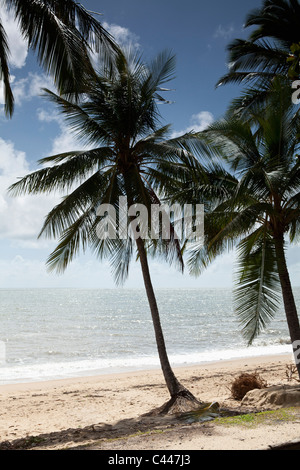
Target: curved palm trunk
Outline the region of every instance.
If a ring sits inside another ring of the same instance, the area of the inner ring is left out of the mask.
[[[281,286],[287,322],[290,334],[291,341],[293,345],[293,350],[297,369],[300,379],[300,361],[296,354],[298,348],[298,354],[299,356],[300,336],[300,327],[298,315],[293,293],[286,261],[285,253],[284,248],[284,239],[283,235],[275,238],[275,245],[277,261],[278,270]]]
[[[159,357],[163,373],[171,398],[175,399],[179,396],[183,396],[190,399],[197,400],[193,396],[177,379],[170,365],[167,353],[162,329],[155,295],[150,275],[146,251],[145,249],[144,242],[141,238],[137,238],[136,242],[140,260],[145,287],[151,312],[154,329]]]

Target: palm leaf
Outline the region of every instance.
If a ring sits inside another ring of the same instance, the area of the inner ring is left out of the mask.
[[[176,62],[175,56],[170,54],[168,51],[163,51],[155,57],[155,58],[151,63],[149,67],[152,88],[156,90],[162,85],[168,82],[174,78],[174,74],[175,70]]]
[[[111,53],[116,46],[111,37],[98,22],[80,5],[70,0],[62,2],[51,0],[36,2],[29,0],[5,0],[6,5],[13,10],[23,35],[31,49],[37,52],[38,61],[53,77],[56,85],[61,93],[65,92],[72,93],[80,91],[85,83],[86,72],[92,75],[93,71],[88,53],[92,44],[98,48],[100,43],[107,57],[107,48]]]
[[[13,114],[14,106],[14,99],[12,91],[10,84],[10,74],[8,62],[9,53],[9,49],[6,32],[4,30],[2,22],[0,20],[0,80],[3,81],[4,87],[4,108],[6,115],[10,116]]]
[[[278,307],[281,298],[278,292],[280,292],[280,287],[274,243],[272,237],[266,232],[264,227],[260,227],[250,235],[242,240],[237,247],[238,259],[236,275],[236,286],[234,289],[234,307],[242,327],[243,335],[247,340],[250,345],[273,317]]]
[[[9,187],[9,191],[14,197],[25,193],[30,194],[49,193],[55,190],[69,190],[75,184],[79,184],[90,176],[91,172],[97,170],[107,162],[111,155],[111,149],[107,148],[101,148],[84,151],[64,153],[51,157],[50,161],[65,160],[59,164],[49,167],[43,168],[27,175]],[[65,159],[68,154],[69,158]]]
[[[288,46],[291,44],[299,42],[299,23],[300,7],[298,1],[294,0],[264,0],[261,8],[255,9],[247,15],[245,26],[247,27],[256,26],[250,36],[251,40],[255,41],[263,37],[267,37],[275,39]]]
[[[76,135],[77,139],[81,140],[85,145],[90,145],[95,144],[95,141],[99,143],[103,141],[106,143],[110,141],[111,137],[107,130],[96,120],[93,117],[85,108],[89,108],[87,103],[85,103],[81,106],[56,94],[45,88],[44,90],[48,99],[58,106],[63,115],[65,116],[67,125],[71,128],[72,132]]]
[[[103,197],[109,184],[109,175],[97,172],[89,178],[62,200],[62,202],[53,208],[48,214],[39,235],[39,237],[43,236],[56,238],[62,235],[65,230],[74,223],[77,218],[89,208],[94,207],[95,214],[100,201]]]
[[[260,160],[260,154],[258,150],[256,138],[252,131],[251,125],[236,118],[231,116],[228,116],[223,119],[216,122],[209,126],[203,133],[207,142],[212,146],[229,162],[232,169],[236,171],[246,166],[250,167],[255,164]]]
[[[112,274],[116,284],[119,285],[123,285],[128,277],[129,273],[130,263],[132,259],[134,250],[133,247],[133,240],[129,237],[124,240],[119,240],[121,239],[107,242],[112,245],[111,250],[112,256],[111,254],[110,261],[112,270]]]
[[[84,252],[88,245],[90,234],[90,229],[94,216],[94,212],[87,210],[70,225],[69,225],[60,238],[59,244],[57,246],[49,256],[47,260],[47,264],[49,271],[56,270],[57,273],[63,273],[67,267],[77,254],[78,256],[80,249]]]
[[[285,74],[288,69],[287,59],[289,51],[270,44],[266,41],[254,42],[247,40],[236,39],[228,45],[229,55],[229,72],[219,79],[216,86],[220,86],[231,83],[236,84],[254,82],[257,90],[262,85],[266,85],[271,82],[271,78],[278,74]]]

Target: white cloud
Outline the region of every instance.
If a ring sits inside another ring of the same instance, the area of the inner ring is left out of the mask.
[[[103,22],[102,25],[106,31],[110,34],[118,45],[124,50],[133,51],[131,52],[138,51],[141,47],[139,42],[139,38],[136,34],[131,32],[128,28],[115,24],[111,24],[107,22]],[[91,59],[93,64],[96,69],[99,63],[101,64],[102,59],[100,55],[94,51],[91,55]]]
[[[51,153],[54,155],[65,152],[77,150],[82,150],[85,148],[82,143],[79,142],[67,126],[63,124],[61,124],[60,129],[61,127],[61,131],[60,133],[53,141]]]
[[[13,93],[16,105],[21,106],[24,102],[28,102],[34,98],[39,96],[43,93],[42,88],[47,88],[54,91],[53,83],[50,78],[44,74],[30,73],[26,77],[16,80],[16,78],[13,74],[11,77],[11,86]],[[4,105],[4,89],[3,82],[0,82],[0,104]]]
[[[59,125],[62,121],[62,117],[58,112],[53,110],[51,111],[48,109],[46,110],[42,108],[39,108],[37,111],[37,116],[39,121],[43,122],[47,122],[49,123],[55,121],[59,123]]]
[[[41,93],[44,93],[42,89],[47,88],[55,92],[55,87],[53,83],[53,80],[49,76],[45,74],[29,73],[28,78],[28,88],[27,92],[30,98],[31,97],[35,97],[41,95]]]
[[[27,241],[36,241],[37,236],[42,226],[44,218],[49,211],[58,201],[58,196],[31,196],[13,197],[8,194],[8,187],[20,178],[32,171],[26,159],[25,153],[16,149],[13,143],[4,140],[0,138],[0,218],[1,222],[0,227],[0,239],[5,239],[16,240],[23,244]]]
[[[180,131],[176,131],[172,133],[171,138],[174,138],[182,135],[188,132],[189,132],[193,131],[198,132],[202,131],[210,125],[214,120],[213,114],[207,111],[203,111],[196,114],[192,115],[190,122],[190,125]]]
[[[226,40],[233,36],[235,29],[232,25],[227,26],[219,25],[214,34],[214,38],[219,38],[226,39]]]
[[[0,163],[1,177],[8,177],[13,174],[14,175],[17,173],[23,173],[28,171],[28,164],[26,161],[26,157],[24,152],[16,150],[13,143],[4,141],[3,139],[0,139]]]
[[[139,38],[135,33],[133,33],[127,28],[114,24],[110,24],[106,22],[105,21],[102,25],[113,37],[115,40],[120,46],[127,47],[129,46],[135,49],[140,49]]]
[[[12,87],[15,100],[17,105],[22,105],[24,101],[29,101],[34,98],[40,96],[43,92],[42,88],[46,88],[54,90],[53,82],[51,80],[46,74],[28,73],[27,77],[17,80],[18,81],[13,80]]]
[[[8,41],[10,50],[10,63],[12,67],[21,68],[25,66],[28,50],[27,43],[23,38],[17,23],[14,18],[14,14],[12,12],[8,12],[3,9],[1,11],[1,20],[5,30],[8,37]]]

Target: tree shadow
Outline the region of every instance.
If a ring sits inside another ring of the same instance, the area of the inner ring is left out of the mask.
[[[126,438],[132,435],[149,432],[157,429],[164,430],[172,426],[177,422],[175,418],[156,417],[154,418],[148,417],[123,419],[114,424],[101,423],[87,426],[82,428],[70,428],[63,430],[28,436],[10,441],[4,441],[0,442],[0,450],[6,450],[43,449],[51,447],[74,448],[74,444],[78,446],[90,444],[99,441],[108,439],[112,440],[122,438]]]
[[[28,436],[10,441],[6,441],[0,442],[0,450],[31,450],[29,449],[41,450],[50,448],[75,450],[87,446],[91,446],[97,444],[101,449],[101,441],[124,439],[156,431],[163,432],[181,428],[183,426],[185,435],[190,427],[191,432],[197,427],[198,433],[201,429],[205,432],[208,420],[201,422],[194,419],[191,421],[189,416],[186,418],[183,414],[179,415],[157,415],[154,409],[154,413],[145,414],[136,418],[129,418],[120,420],[114,424],[100,423],[91,425],[81,428],[70,428],[58,431]],[[238,410],[222,410],[228,415],[234,415],[239,414]],[[213,418],[209,423],[213,423]]]

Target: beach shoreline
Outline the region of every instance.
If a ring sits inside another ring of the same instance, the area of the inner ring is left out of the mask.
[[[89,444],[93,443],[95,438],[101,439],[101,449],[119,448],[124,450],[138,448],[145,450],[153,448],[170,449],[184,447],[199,449],[203,447],[209,449],[219,445],[223,448],[247,448],[250,442],[243,440],[237,433],[237,442],[233,438],[232,430],[227,431],[229,441],[221,436],[218,441],[209,440],[209,436],[200,432],[187,442],[180,426],[177,435],[174,426],[171,434],[151,435],[151,428],[138,442],[130,442],[131,437],[143,423],[143,415],[165,403],[170,398],[160,369],[151,369],[93,376],[84,376],[46,381],[0,385],[1,416],[0,421],[0,442],[11,442],[30,436],[56,436],[55,443],[50,439],[48,448],[62,448],[79,444],[75,437],[82,430],[99,429]],[[221,406],[233,409],[241,404],[231,397],[230,386],[233,380],[242,373],[256,372],[267,382],[268,386],[289,384],[285,368],[293,363],[292,355],[281,354],[272,356],[250,357],[202,364],[181,366],[174,368],[177,378],[199,399],[206,402],[218,402]],[[269,428],[264,437],[262,432],[252,430],[251,446],[262,448],[269,440],[276,444],[280,441],[294,439],[300,435],[300,419],[283,430],[278,423],[278,430]],[[68,429],[71,439],[60,439],[58,435],[65,436]],[[114,439],[120,429],[123,437]]]
[[[80,383],[90,379],[92,381],[97,380],[101,377],[108,379],[118,377],[125,377],[135,375],[143,375],[147,373],[162,374],[161,370],[159,366],[153,366],[148,368],[137,368],[119,369],[109,373],[108,369],[97,371],[84,371],[76,375],[43,379],[20,379],[20,381],[15,381],[0,384],[0,392],[6,390],[13,390],[17,388],[21,389],[36,388],[52,386],[62,384],[71,384],[75,382]],[[281,353],[269,354],[265,354],[244,356],[235,358],[206,361],[196,363],[174,364],[170,366],[178,373],[182,370],[187,370],[196,368],[201,370],[201,367],[210,369],[227,368],[238,368],[245,361],[250,365],[259,365],[262,363],[284,359],[282,360],[293,362],[293,354]]]

